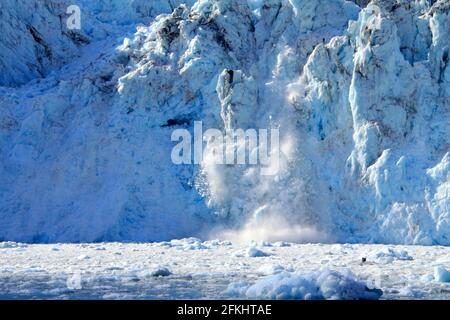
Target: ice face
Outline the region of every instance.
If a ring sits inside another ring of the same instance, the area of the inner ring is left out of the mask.
[[[449,4],[445,1],[429,2],[367,1],[320,0],[220,1],[79,1],[82,16],[81,30],[69,32],[65,25],[67,1],[47,0],[18,5],[13,0],[1,3],[6,18],[1,20],[0,61],[2,68],[0,95],[0,239],[32,242],[125,240],[156,241],[188,236],[257,235],[259,240],[366,242],[450,245],[449,198],[450,181],[449,164],[450,119]],[[278,128],[280,132],[280,171],[276,176],[262,176],[256,166],[220,166],[204,163],[199,166],[177,166],[170,162],[172,129],[182,127],[192,131],[197,120],[214,129]]]

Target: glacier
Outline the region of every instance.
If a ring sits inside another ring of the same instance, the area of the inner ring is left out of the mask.
[[[450,62],[449,58],[450,4],[447,0],[355,0],[247,0],[152,0],[42,0],[7,0],[0,3],[0,160],[0,241],[36,242],[160,241],[192,236],[233,238],[245,240],[272,241],[450,245]],[[181,127],[192,131],[195,120],[210,128],[279,128],[282,157],[280,172],[273,176],[260,175],[261,167],[216,165],[205,160],[200,166],[176,165],[171,162],[171,131]],[[66,7],[75,4],[81,8],[81,30],[68,30]]]

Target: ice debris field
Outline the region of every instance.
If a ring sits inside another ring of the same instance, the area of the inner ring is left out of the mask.
[[[31,245],[9,242],[0,243],[0,299],[220,299],[450,299],[450,248],[438,246],[394,246],[351,244],[295,244],[284,242],[251,243],[247,245],[236,245],[226,241],[201,241],[195,237],[167,242],[140,244],[108,243],[86,244],[37,244]]]

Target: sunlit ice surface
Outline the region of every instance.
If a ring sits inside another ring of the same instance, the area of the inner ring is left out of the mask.
[[[0,298],[5,299],[243,299],[251,298],[268,299],[450,299],[450,274],[444,267],[450,263],[450,248],[438,246],[403,246],[348,244],[297,244],[285,242],[254,242],[239,244],[219,240],[203,242],[195,237],[167,242],[141,244],[129,243],[61,244],[35,244],[31,245],[9,242],[0,243]]]

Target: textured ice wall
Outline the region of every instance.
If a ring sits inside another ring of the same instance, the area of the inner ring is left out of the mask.
[[[110,37],[117,34],[134,31],[136,23],[148,23],[157,15],[163,13],[170,13],[182,1],[178,0],[159,0],[155,1],[137,0],[124,1],[120,0],[82,1],[56,0],[5,0],[0,3],[1,14],[0,25],[2,32],[0,36],[0,60],[2,72],[0,76],[0,85],[11,86],[21,85],[37,77],[46,76],[49,72],[57,69],[79,55],[80,47],[93,41]],[[67,28],[67,19],[71,16],[67,12],[70,5],[78,5],[82,13],[82,31]],[[193,0],[183,1],[189,3]]]
[[[40,80],[39,74],[9,72],[9,84],[20,84],[30,79],[34,80],[16,89],[0,88],[0,154],[2,158],[0,193],[0,239],[27,241],[157,240],[196,234],[205,235],[214,228],[240,230],[248,236],[306,241],[315,240],[434,244],[450,244],[449,197],[449,125],[450,71],[448,54],[450,8],[446,1],[374,1],[368,5],[368,1],[316,0],[225,1],[203,0],[180,6],[172,1],[113,1],[82,1],[85,23],[80,33],[89,43],[76,44],[67,40],[79,58],[60,61],[64,66]],[[280,128],[282,156],[281,171],[277,176],[263,177],[255,167],[221,167],[205,162],[199,167],[173,165],[170,160],[172,129],[182,126],[192,130],[193,120],[203,120],[205,127],[226,128]],[[52,43],[60,36],[57,30],[46,42]],[[3,55],[0,62],[9,65]]]
[[[34,78],[47,75],[50,69],[59,67],[66,61],[77,54],[77,41],[74,33],[70,33],[63,21],[68,4],[64,1],[25,1],[5,0],[0,3],[0,27],[2,31],[0,35],[0,85],[16,85],[25,83]]]
[[[448,43],[448,37],[437,24],[449,25],[448,4],[438,3],[431,10],[381,1],[375,2],[360,13],[358,22],[350,22],[346,36],[336,38],[325,45],[319,45],[310,57],[299,82],[306,86],[306,94],[293,103],[306,118],[305,124],[316,130],[316,137],[327,150],[318,154],[323,163],[331,164],[317,171],[320,175],[317,180],[328,182],[332,203],[337,204],[334,209],[332,222],[338,230],[346,230],[362,239],[368,237],[374,241],[418,243],[448,243],[449,234],[449,170],[448,166],[449,148],[449,106],[448,83],[445,76],[449,69],[447,61],[445,45],[439,44],[442,40]],[[440,168],[440,176],[432,173],[436,167]]]

